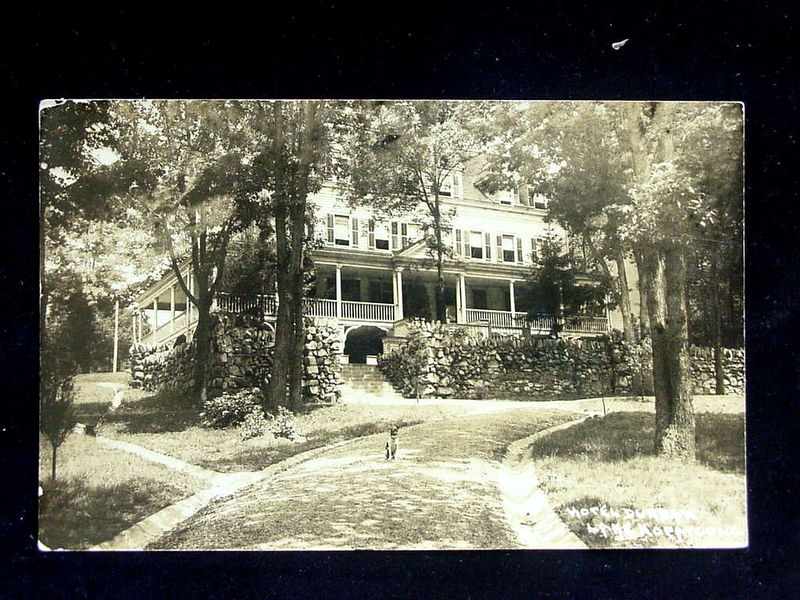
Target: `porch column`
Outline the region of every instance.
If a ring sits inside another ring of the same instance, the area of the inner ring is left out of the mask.
[[[394,282],[393,289],[396,308],[395,320],[402,320],[404,317],[402,287],[402,270],[398,268],[394,273]]]
[[[336,264],[336,312],[337,318],[341,319],[342,315],[342,301],[341,278],[341,266]]]
[[[459,273],[458,289],[460,293],[461,305],[461,316],[459,322],[463,323],[467,322],[467,312],[466,314],[467,307],[466,294],[465,277],[463,273]]]
[[[156,297],[153,302],[153,331],[157,330],[158,326],[158,297]]]
[[[513,319],[516,311],[515,298],[515,289],[514,280],[509,280],[510,304],[510,310],[512,314],[512,325],[513,323]]]
[[[132,317],[132,339],[134,344],[138,343],[139,339],[137,333],[137,322],[138,306],[134,306]]]
[[[175,284],[173,284],[170,289],[170,320],[171,324],[170,326],[172,334],[174,332],[175,310]]]

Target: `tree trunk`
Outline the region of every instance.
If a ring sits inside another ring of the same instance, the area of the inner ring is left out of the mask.
[[[646,296],[645,273],[646,268],[641,251],[634,251],[634,256],[636,261],[638,281],[639,297],[639,339],[644,339],[650,335],[650,331],[648,305],[648,301]]]
[[[278,308],[276,318],[274,355],[268,395],[269,408],[275,408],[286,405],[289,360],[292,347],[294,343],[291,317],[290,286],[288,268],[288,248],[286,232],[286,225],[287,209],[282,200],[276,199],[275,211],[275,228],[277,257],[276,270],[278,302]]]
[[[641,273],[643,286],[647,300],[651,337],[653,386],[655,398],[656,426],[656,435],[654,441],[654,448],[659,448],[659,432],[666,428],[668,421],[669,392],[668,383],[668,368],[666,360],[666,323],[667,319],[666,298],[666,286],[664,272],[664,261],[657,249],[652,249],[642,254],[643,269]]]
[[[686,298],[685,288],[686,270],[686,259],[682,248],[673,246],[665,250],[665,270],[667,317],[666,344],[667,389],[668,394],[662,403],[663,417],[657,418],[656,437],[656,452],[662,455],[690,460],[694,460],[696,455],[695,440],[695,423],[690,374],[690,360],[688,336],[688,322],[685,308]]]
[[[303,233],[305,222],[305,198],[295,200],[300,204],[290,210],[291,218],[292,248],[289,284],[291,289],[289,310],[292,327],[292,341],[289,352],[288,367],[289,395],[289,405],[293,410],[299,408],[302,402],[302,386],[305,333],[303,317]]]
[[[201,405],[208,399],[208,365],[210,353],[211,340],[210,321],[210,304],[204,300],[205,294],[201,294],[200,301],[197,307],[198,315],[197,326],[194,335],[195,350],[194,371],[194,395]]]
[[[714,365],[715,369],[715,393],[719,395],[725,394],[724,372],[722,356],[722,334],[719,285],[720,286],[719,266],[720,256],[719,250],[715,249],[712,257],[711,270],[713,337]]]
[[[628,344],[636,344],[636,337],[632,321],[632,313],[630,299],[630,294],[627,275],[625,267],[625,261],[623,251],[619,248],[615,253],[615,258],[618,274],[619,298],[620,310],[622,315],[624,339]]]
[[[51,477],[54,482],[56,481],[56,469],[57,449],[57,445],[51,442],[52,448],[52,458],[51,473]]]

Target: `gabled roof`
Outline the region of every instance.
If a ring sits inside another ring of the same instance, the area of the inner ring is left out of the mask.
[[[426,246],[424,238],[414,242],[405,248],[394,253],[394,256],[404,258],[411,258],[422,259],[429,258],[426,252]]]

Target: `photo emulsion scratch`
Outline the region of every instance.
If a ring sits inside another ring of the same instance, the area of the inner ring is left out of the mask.
[[[745,459],[743,236],[743,105],[734,102],[81,100],[40,103],[41,372],[38,549],[43,550],[194,550],[741,548],[748,544]]]

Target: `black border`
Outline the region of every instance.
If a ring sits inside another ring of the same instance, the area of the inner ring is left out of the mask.
[[[2,588],[11,598],[26,593],[70,598],[267,597],[290,594],[296,597],[531,597],[556,598],[793,597],[800,584],[796,557],[798,476],[796,466],[798,363],[793,353],[798,333],[798,183],[796,155],[798,104],[795,94],[797,8],[777,2],[695,3],[675,8],[656,5],[601,8],[585,4],[569,9],[556,6],[436,6],[373,5],[360,9],[308,4],[293,11],[261,5],[192,5],[185,7],[110,6],[82,12],[74,7],[31,7],[30,14],[7,22],[0,48],[6,116],[0,179],[5,185],[5,262],[0,272],[5,312],[0,358],[9,388],[0,413],[3,487],[0,532]],[[37,326],[37,101],[58,97],[421,98],[643,99],[732,100],[745,102],[746,146],[747,325],[749,549],[730,551],[231,553],[36,553],[31,535],[36,528],[36,460]],[[617,52],[609,44],[626,37],[631,41]]]

